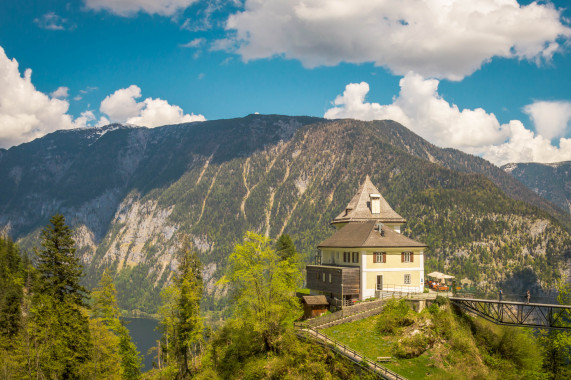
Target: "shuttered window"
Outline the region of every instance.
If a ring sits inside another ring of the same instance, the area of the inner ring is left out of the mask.
[[[354,252],[352,253],[353,257],[353,263],[358,263],[359,261],[359,254],[358,252]]]
[[[386,263],[386,252],[374,252],[373,255],[373,263]]]
[[[401,262],[413,262],[413,256],[412,252],[402,252],[401,255]]]

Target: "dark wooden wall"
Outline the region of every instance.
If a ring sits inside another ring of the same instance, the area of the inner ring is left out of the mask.
[[[308,265],[306,268],[306,286],[310,289],[338,295],[348,295],[352,294],[356,295],[360,294],[360,268],[356,267],[336,267],[313,265]],[[329,275],[330,273],[333,281],[329,282]],[[325,281],[323,281],[323,273],[325,273]]]

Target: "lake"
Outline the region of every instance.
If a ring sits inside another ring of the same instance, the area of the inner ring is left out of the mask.
[[[158,324],[157,320],[141,318],[121,318],[128,324],[126,325],[130,332],[131,337],[137,348],[143,358],[143,372],[152,369],[152,363],[156,356],[156,352],[148,353],[149,349],[157,346],[157,340],[159,340],[161,336],[159,332],[155,330]]]

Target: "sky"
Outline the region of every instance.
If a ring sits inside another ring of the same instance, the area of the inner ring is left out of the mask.
[[[482,157],[498,165],[513,162],[555,162],[571,160],[571,11],[569,1],[538,2],[507,0],[77,0],[0,1],[0,148],[9,148],[60,129],[100,127],[113,122],[155,127],[167,124],[240,117],[253,113],[316,116],[332,119],[395,120],[437,146],[456,148]]]

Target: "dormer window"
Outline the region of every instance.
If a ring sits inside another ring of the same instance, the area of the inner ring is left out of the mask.
[[[370,194],[370,209],[372,214],[380,214],[380,194]]]

